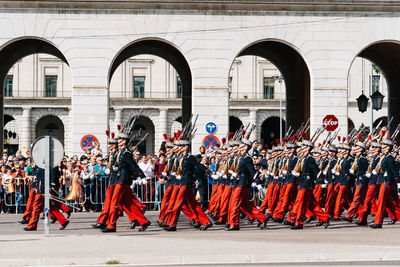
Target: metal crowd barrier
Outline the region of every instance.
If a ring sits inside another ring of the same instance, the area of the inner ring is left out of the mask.
[[[14,192],[11,193],[7,191],[9,186],[5,185],[3,187],[3,193],[5,206],[9,208],[14,207],[15,207],[15,212],[16,214],[21,213],[23,213],[22,208],[22,207],[26,206],[26,203],[28,199],[31,187],[30,184],[29,180],[26,178],[13,178],[13,182]]]

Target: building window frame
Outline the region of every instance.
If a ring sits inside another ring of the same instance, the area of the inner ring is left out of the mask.
[[[58,75],[45,75],[45,82],[44,80],[45,88],[45,97],[57,97],[57,89]]]
[[[274,77],[263,77],[263,98],[266,99],[274,99],[275,97],[275,82],[273,78]]]
[[[12,97],[13,95],[13,75],[7,75],[4,81],[3,89],[4,97]]]
[[[181,78],[180,78],[178,74],[176,81],[176,92],[177,98],[182,98],[183,94],[183,90]]]
[[[132,79],[133,87],[133,98],[145,98],[145,92],[146,76],[133,76],[133,81]]]

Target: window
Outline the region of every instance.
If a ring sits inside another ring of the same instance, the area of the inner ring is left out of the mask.
[[[45,92],[45,97],[56,97],[57,95],[57,75],[45,75],[45,87],[46,85]]]
[[[379,91],[380,77],[380,75],[372,75],[372,93],[377,92],[375,91]]]
[[[182,98],[182,83],[180,78],[178,75],[177,80],[177,98]]]
[[[233,78],[231,75],[228,79],[228,84],[229,92],[228,90],[229,94],[229,99],[232,93],[232,82]]]
[[[13,75],[7,75],[4,82],[4,96],[7,97],[12,97],[13,81]]]
[[[135,76],[133,77],[134,91],[134,98],[144,98],[145,76]]]
[[[274,99],[274,88],[275,82],[273,78],[271,77],[264,77],[264,99]]]

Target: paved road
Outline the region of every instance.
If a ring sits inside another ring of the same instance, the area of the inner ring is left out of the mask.
[[[400,265],[400,224],[391,226],[384,225],[384,229],[361,228],[345,222],[333,222],[329,229],[318,228],[313,224],[305,225],[305,229],[298,231],[292,231],[288,227],[274,223],[270,223],[267,230],[260,231],[255,225],[248,225],[243,222],[241,232],[224,232],[222,226],[215,226],[204,233],[191,227],[188,220],[182,215],[177,232],[165,232],[152,225],[143,233],[127,229],[129,222],[125,216],[118,221],[117,233],[102,234],[89,225],[96,220],[98,213],[76,213],[71,216],[71,223],[65,231],[58,231],[59,225],[55,224],[51,225],[51,237],[43,237],[43,225],[41,224],[37,232],[24,232],[21,225],[15,222],[21,218],[16,215],[0,215],[0,266],[84,265],[97,266],[104,265],[109,259],[114,259],[125,265],[171,265],[190,266],[205,265],[214,266],[249,265],[253,266],[270,265],[321,265],[350,264],[367,265],[371,264]],[[145,214],[153,223],[157,218],[157,212],[149,212]]]

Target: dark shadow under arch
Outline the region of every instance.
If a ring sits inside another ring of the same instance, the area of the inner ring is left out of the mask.
[[[172,45],[162,40],[150,39],[152,40],[141,40],[130,44],[119,52],[113,61],[109,71],[108,82],[110,84],[112,76],[120,64],[131,57],[142,54],[151,54],[162,58],[169,62],[175,69],[179,75],[182,85],[182,114],[183,122],[186,123],[190,118],[192,107],[192,77],[190,68],[183,54],[176,48]]]
[[[64,125],[62,121],[59,117],[52,115],[47,115],[42,117],[36,122],[35,129],[35,139],[45,135],[50,135],[55,137],[59,139],[64,146],[65,133],[64,129]]]
[[[276,140],[280,138],[280,132],[279,134],[280,128],[280,123],[279,125],[280,118],[278,117],[270,117],[263,121],[262,125],[261,126],[261,138],[260,142],[264,145],[268,145],[268,148],[272,147],[271,146],[271,142]],[[285,132],[285,128],[286,122],[282,119],[283,131],[282,136],[284,136]]]
[[[246,48],[241,52],[239,53],[238,57],[248,55],[255,56],[259,56],[266,59],[275,65],[281,73],[285,81],[286,89],[286,114],[287,126],[292,126],[293,130],[300,127],[301,123],[307,121],[310,115],[310,73],[306,64],[303,58],[295,49],[288,45],[278,41],[266,40],[254,44]]]
[[[241,120],[238,118],[234,116],[229,116],[229,132],[233,132],[233,133],[237,131],[243,124]]]

